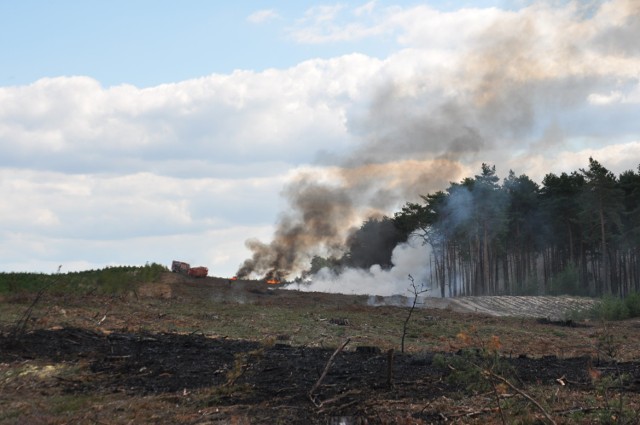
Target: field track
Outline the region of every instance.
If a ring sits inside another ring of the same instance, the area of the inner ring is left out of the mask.
[[[449,308],[455,311],[480,313],[500,317],[524,317],[545,318],[553,320],[563,320],[570,311],[584,309],[593,305],[594,300],[587,298],[564,296],[478,296],[476,297],[463,297],[448,299],[425,299],[425,306],[435,308]]]

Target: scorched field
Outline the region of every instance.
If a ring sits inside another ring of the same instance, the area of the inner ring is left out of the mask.
[[[566,311],[587,307],[593,301],[564,298],[506,298],[447,300],[430,299],[416,309],[378,297],[314,293],[286,290],[255,281],[231,281],[217,278],[195,279],[164,272],[156,281],[139,285],[136,290],[110,294],[89,291],[67,292],[11,292],[0,299],[0,424],[399,424],[456,423],[535,424],[640,423],[640,320],[610,322],[567,319]]]

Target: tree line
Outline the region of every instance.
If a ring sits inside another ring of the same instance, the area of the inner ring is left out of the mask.
[[[494,165],[482,164],[479,174],[451,184],[447,189],[420,196],[421,202],[407,202],[394,216],[368,220],[349,238],[345,255],[340,259],[315,257],[312,262],[311,273],[322,267],[369,267],[374,264],[391,267],[391,251],[399,243],[416,236],[431,247],[429,257],[424,259],[431,271],[431,285],[437,287],[441,296],[511,294],[568,294],[598,296],[606,294],[624,296],[632,292],[640,292],[640,165],[637,171],[626,171],[617,176],[591,157],[588,167],[571,173],[547,174],[540,185],[524,174],[517,176],[512,170],[501,182]]]

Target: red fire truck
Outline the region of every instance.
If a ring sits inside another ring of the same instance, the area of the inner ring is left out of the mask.
[[[208,269],[205,267],[192,267],[187,263],[173,260],[171,268],[172,272],[178,273],[186,275],[197,278],[202,278],[207,277],[208,273]]]

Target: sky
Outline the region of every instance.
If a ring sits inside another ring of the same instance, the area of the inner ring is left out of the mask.
[[[405,202],[447,186],[449,182],[477,174],[483,162],[495,164],[499,177],[506,177],[510,169],[540,182],[546,173],[571,172],[587,166],[591,155],[614,173],[639,168],[640,152],[640,5],[636,0],[588,1],[344,1],[339,3],[267,1],[232,2],[144,0],[128,1],[0,1],[0,271],[56,272],[92,269],[115,265],[170,264],[173,259],[208,267],[212,276],[232,276],[250,253],[246,240],[271,241],[280,221],[294,210],[299,181],[330,181],[359,206],[346,220],[354,224],[372,210],[391,213]]]

